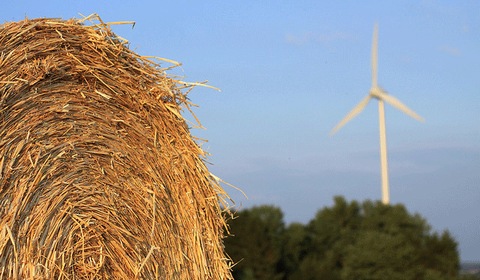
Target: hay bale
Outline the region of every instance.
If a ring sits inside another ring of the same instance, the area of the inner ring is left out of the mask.
[[[129,50],[124,41],[113,33],[107,24],[85,25],[77,20],[41,19],[27,20],[2,24],[0,31],[0,279],[231,279],[230,264],[224,253],[222,241],[225,225],[220,204],[227,196],[205,166],[204,153],[193,139],[180,112],[187,101],[186,94],[179,86],[178,81],[170,77],[156,64]]]

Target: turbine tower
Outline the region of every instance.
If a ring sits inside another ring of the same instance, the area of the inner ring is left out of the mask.
[[[386,135],[384,102],[388,103],[411,117],[423,122],[425,120],[411,109],[410,109],[396,98],[390,95],[384,90],[377,85],[377,55],[378,33],[378,25],[375,24],[374,29],[372,47],[372,58],[371,62],[372,66],[372,85],[368,95],[356,106],[333,128],[330,134],[331,135],[335,134],[338,130],[355,117],[363,110],[372,98],[378,99],[379,122],[380,142],[381,175],[382,181],[382,202],[385,204],[389,204],[389,188],[388,169],[387,150]]]

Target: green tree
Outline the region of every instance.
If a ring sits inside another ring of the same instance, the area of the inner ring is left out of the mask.
[[[417,265],[416,249],[406,238],[374,230],[360,232],[354,245],[350,246],[345,257],[344,268],[342,272],[342,279],[349,280],[361,280],[365,279],[374,280],[381,280],[385,279],[394,280],[410,280],[421,279],[422,273],[421,269]]]
[[[422,264],[426,269],[426,279],[454,279],[458,274],[460,264],[457,249],[457,244],[448,231],[444,231],[440,236],[436,233],[425,237],[425,245],[421,257]]]
[[[365,201],[362,206],[363,214],[362,231],[371,230],[389,235],[394,239],[390,242],[399,242],[403,240],[404,245],[390,251],[388,254],[396,254],[396,258],[404,255],[406,248],[414,248],[410,255],[408,264],[403,270],[403,279],[409,279],[407,276],[411,279],[456,279],[459,269],[459,260],[457,248],[457,244],[448,232],[444,232],[440,237],[437,233],[431,233],[431,229],[426,220],[417,214],[411,215],[403,205],[384,205],[379,202]],[[376,246],[364,246],[363,250],[368,251],[374,250]],[[384,254],[389,251],[386,249],[378,253],[378,255]],[[395,267],[392,263],[390,267]]]
[[[282,275],[279,271],[280,262],[282,250],[282,237],[285,229],[283,219],[283,213],[278,207],[270,206],[258,206],[238,212],[238,217],[229,222],[230,231],[234,235],[225,239],[226,251],[237,264],[233,267],[233,276],[238,280],[263,279],[281,279]]]
[[[362,230],[371,230],[380,232],[395,236],[401,236],[409,241],[408,242],[419,247],[429,233],[430,227],[422,217],[416,214],[412,215],[408,212],[404,206],[400,204],[394,205],[385,205],[379,201],[375,202],[367,201],[362,204]]]
[[[298,270],[298,266],[302,258],[306,252],[305,246],[306,230],[304,225],[299,223],[291,223],[285,230],[283,235],[282,244],[282,252],[281,265],[280,269],[284,274],[284,279],[291,279],[293,273]]]
[[[237,264],[232,271],[236,280],[255,279],[310,280],[321,279],[337,280],[362,279],[406,279],[442,280],[469,279],[468,276],[459,277],[459,260],[456,242],[447,231],[440,234],[432,233],[427,221],[418,214],[410,214],[403,205],[385,205],[380,202],[366,201],[360,204],[355,201],[348,202],[342,197],[335,197],[333,206],[324,208],[318,211],[313,219],[306,225],[294,223],[285,228],[282,210],[273,206],[259,206],[239,212],[238,218],[229,222],[233,236],[225,240],[226,250]]]
[[[430,234],[430,227],[424,218],[416,214],[410,214],[403,205],[385,205],[380,202],[366,201],[360,205],[356,201],[348,202],[343,197],[335,197],[333,206],[321,209],[306,227],[306,238],[297,271],[290,273],[293,279],[423,279],[455,279],[458,272],[458,259],[457,244],[449,234],[445,233],[439,236],[435,233]]]
[[[335,197],[333,207],[329,208],[324,208],[318,212],[315,217],[307,226],[307,238],[306,242],[307,252],[303,261],[299,267],[300,278],[308,279],[340,279],[340,273],[344,265],[344,259],[347,247],[353,243],[359,227],[361,223],[360,208],[357,202],[348,202],[342,197]]]
[[[480,280],[480,273],[475,273],[477,274],[467,274],[461,275],[457,278],[460,280]],[[433,279],[432,277],[431,279]]]

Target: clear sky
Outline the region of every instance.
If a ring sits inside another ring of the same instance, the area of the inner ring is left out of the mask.
[[[0,21],[17,21],[25,18],[52,17],[68,18],[97,13],[106,21],[134,20],[136,26],[113,26],[114,32],[130,41],[130,47],[140,54],[164,57],[183,62],[182,68],[172,73],[183,75],[186,81],[207,81],[223,90],[219,92],[200,87],[190,94],[190,99],[201,107],[194,110],[207,130],[192,130],[193,135],[209,139],[202,147],[212,154],[208,159],[212,173],[244,190],[249,199],[234,189],[225,187],[240,208],[261,204],[272,204],[282,207],[287,222],[308,222],[320,208],[333,205],[333,196],[341,195],[350,200],[381,199],[379,159],[378,118],[376,102],[372,102],[364,111],[332,138],[327,134],[368,92],[371,81],[370,58],[373,27],[376,21],[379,25],[378,65],[380,85],[427,120],[422,124],[387,105],[386,110],[390,172],[391,202],[405,204],[409,210],[424,216],[436,231],[449,230],[459,243],[462,261],[480,261],[480,1],[465,1],[428,0],[422,1],[222,1],[111,1],[89,0],[25,1],[4,2],[0,14]]]

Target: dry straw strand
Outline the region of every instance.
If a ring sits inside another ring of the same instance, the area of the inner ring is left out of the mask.
[[[205,163],[205,153],[191,135],[188,125],[180,112],[193,106],[186,96],[193,86],[205,86],[205,83],[186,83],[169,76],[159,64],[130,50],[125,40],[115,35],[110,29],[111,25],[131,22],[104,23],[96,14],[80,20],[36,19],[4,23],[0,28],[0,279],[232,279],[229,260],[225,254],[222,240],[227,231],[224,217],[231,214],[223,206],[230,200],[216,177],[212,177]],[[161,58],[155,59],[177,66],[181,63]]]

